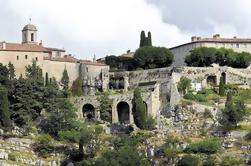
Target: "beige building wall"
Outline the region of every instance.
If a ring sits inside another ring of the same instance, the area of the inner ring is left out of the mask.
[[[47,72],[49,77],[55,77],[57,81],[59,81],[61,80],[64,69],[66,69],[68,73],[70,82],[70,86],[74,80],[79,77],[79,63],[64,62],[56,61],[44,60],[41,66],[43,70],[45,76],[46,71]]]
[[[38,65],[42,66],[44,60],[43,59],[44,56],[48,56],[48,53],[40,52],[28,52],[10,51],[0,51],[0,63],[5,64],[3,65],[8,65],[9,61],[10,62],[15,66],[16,71],[16,75],[17,79],[21,74],[24,76],[25,76],[25,66],[32,64],[32,61],[33,59],[36,60]]]

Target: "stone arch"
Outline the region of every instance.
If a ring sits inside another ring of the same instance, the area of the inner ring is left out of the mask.
[[[122,101],[118,103],[117,106],[118,119],[120,123],[125,124],[129,124],[130,122],[130,107],[128,103],[123,101]]]
[[[148,112],[148,107],[147,102],[143,101],[144,105],[146,109],[146,112]]]
[[[211,75],[207,77],[207,84],[210,85],[217,85],[217,77],[215,75]]]
[[[226,74],[227,73],[223,72],[221,73],[221,77],[223,77],[223,83],[226,84]]]
[[[82,106],[84,107],[82,109],[83,115],[83,117],[88,120],[91,120],[95,118],[95,109],[93,105],[91,104],[86,104]]]
[[[33,43],[34,39],[34,33],[31,33],[31,40]]]

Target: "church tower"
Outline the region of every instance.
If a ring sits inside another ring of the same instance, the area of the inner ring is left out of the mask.
[[[25,25],[22,31],[22,43],[25,44],[37,44],[37,30],[36,26],[32,25],[34,24],[28,23],[30,24]]]

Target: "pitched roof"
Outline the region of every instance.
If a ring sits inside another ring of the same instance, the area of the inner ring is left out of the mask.
[[[0,42],[0,51],[18,51],[35,52],[45,52],[58,51],[65,52],[65,50],[63,49],[52,48],[48,48],[38,44],[34,44],[20,43],[14,43]]]
[[[170,48],[170,49],[174,49],[179,47],[184,46],[191,44],[200,43],[234,43],[232,44],[239,43],[251,43],[251,38],[235,38],[237,37],[231,38],[222,38],[218,37],[220,38],[198,38],[197,40],[193,41],[183,44]]]
[[[80,60],[79,62],[83,64],[89,65],[100,66],[109,66],[103,63],[90,61],[91,60]]]

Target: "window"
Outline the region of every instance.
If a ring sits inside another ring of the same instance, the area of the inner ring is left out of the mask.
[[[19,56],[17,56],[17,60],[19,60]]]
[[[88,68],[86,68],[86,72],[88,72]]]
[[[25,55],[25,59],[28,59],[28,55]]]
[[[38,61],[38,57],[36,57],[35,60]]]
[[[31,33],[31,40],[33,43],[34,39],[34,35],[35,34]]]
[[[236,44],[236,48],[239,48],[239,44]]]

